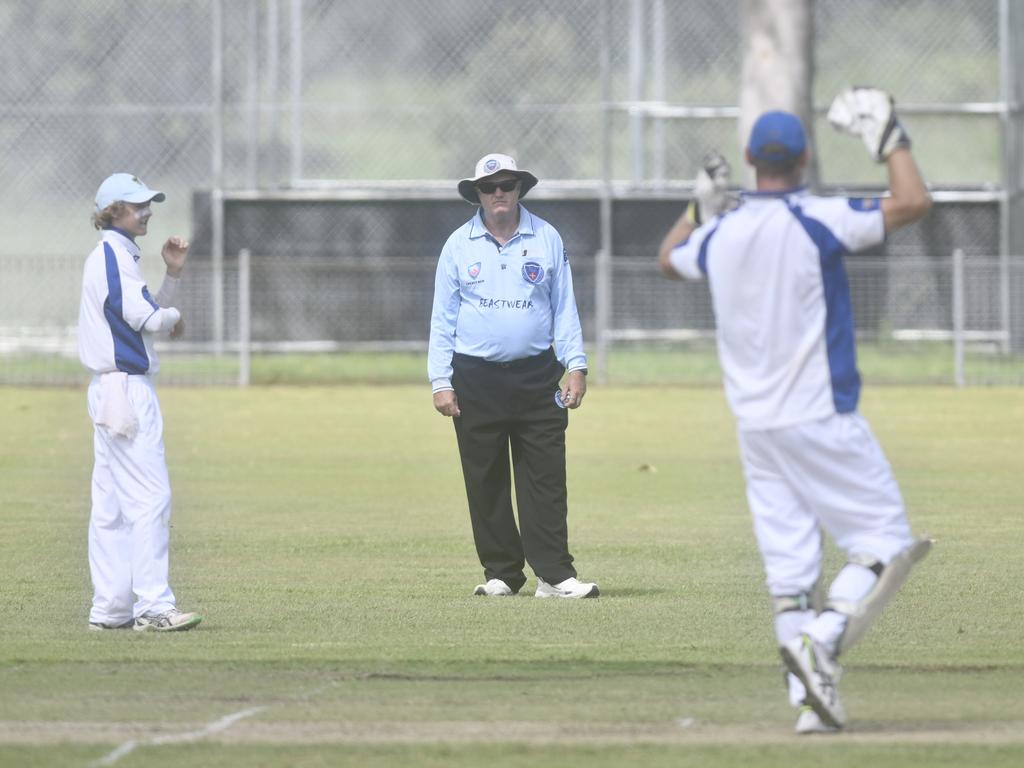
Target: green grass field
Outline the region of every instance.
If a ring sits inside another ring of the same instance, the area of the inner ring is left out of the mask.
[[[569,603],[522,596],[501,600],[470,596],[479,579],[451,424],[433,412],[425,386],[161,389],[174,500],[171,568],[179,605],[207,617],[198,630],[173,636],[85,630],[91,593],[85,552],[92,436],[81,389],[0,389],[0,607],[0,765],[5,766],[694,766],[1019,766],[1024,760],[1024,618],[1020,606],[1024,561],[1020,558],[1024,389],[871,388],[861,403],[897,472],[917,531],[935,536],[938,545],[866,640],[847,656],[842,691],[852,724],[843,736],[799,738],[792,734],[762,575],[745,504],[733,425],[719,388],[593,387],[569,430],[570,538],[581,576],[601,583],[601,599]]]
[[[263,386],[329,386],[359,384],[422,384],[426,378],[424,351],[350,351],[333,353],[254,354],[251,359],[250,383]],[[710,338],[683,342],[626,343],[610,346],[606,366],[607,383],[617,386],[719,386],[722,379],[714,343]],[[955,379],[952,344],[941,342],[906,342],[889,340],[858,344],[858,368],[865,381],[872,385],[937,386],[952,385]],[[24,386],[45,382],[50,385],[78,386],[89,380],[76,355],[24,354],[0,354],[0,383]],[[165,384],[204,385],[234,385],[240,376],[238,354],[180,354],[170,342],[160,352],[164,364],[160,377]],[[986,386],[1014,386],[1024,384],[1024,354],[1001,355],[986,347],[970,347],[965,351],[964,374],[967,384]],[[597,365],[594,349],[589,351],[592,366]]]

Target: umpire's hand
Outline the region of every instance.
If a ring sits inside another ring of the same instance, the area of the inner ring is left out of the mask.
[[[433,393],[433,401],[435,409],[444,416],[453,417],[457,417],[461,415],[456,396],[454,390],[444,390]]]
[[[577,370],[569,373],[561,392],[561,398],[564,405],[568,408],[573,409],[578,408],[581,404],[587,388],[585,374],[581,371]]]

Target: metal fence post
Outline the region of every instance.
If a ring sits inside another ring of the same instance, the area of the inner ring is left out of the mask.
[[[269,105],[266,147],[265,177],[271,186],[280,184],[280,165],[278,153],[280,115],[279,68],[279,0],[267,0],[266,49],[266,83],[264,91],[264,98]],[[257,168],[257,179],[261,169]]]
[[[251,363],[251,254],[249,249],[240,249],[238,256],[238,280],[239,346],[239,374],[238,385],[244,387],[250,385]]]
[[[630,126],[631,158],[631,172],[633,186],[640,186],[646,179],[645,157],[646,153],[645,138],[646,117],[640,103],[644,100],[646,80],[645,61],[646,52],[645,45],[645,23],[644,0],[632,0],[630,7],[629,38]]]
[[[223,28],[224,0],[213,0],[211,19],[212,47],[211,76],[212,84],[211,135],[212,150],[211,165],[211,260],[212,274],[211,278],[213,343],[215,355],[223,355],[224,333],[224,288],[223,261],[224,227],[223,192],[224,108],[224,69],[223,64],[224,42]]]
[[[303,67],[303,5],[302,0],[292,0],[291,7],[290,49],[291,57],[291,148],[290,181],[293,186],[303,177],[303,115],[302,111]]]
[[[955,249],[952,255],[952,314],[954,361],[954,384],[958,387],[965,387],[964,353],[965,339],[965,317],[964,296],[965,262],[963,249]]]
[[[595,333],[596,339],[595,362],[595,380],[600,384],[608,380],[608,335],[611,319],[612,180],[611,119],[611,0],[602,0],[600,6],[600,31],[601,125],[601,168],[602,180],[600,196],[600,246],[595,261]]]
[[[654,0],[652,8],[652,54],[653,60],[651,78],[652,98],[660,104],[664,104],[666,97],[666,60],[667,32],[665,0]],[[653,152],[651,177],[662,188],[666,180],[666,121],[664,117],[654,117],[653,122]]]
[[[1002,192],[999,203],[1000,235],[999,240],[1000,314],[1001,329],[1005,335],[1001,345],[1002,354],[1008,354],[1011,350],[1011,304],[1009,258],[1012,237],[1011,218],[1019,174],[1016,164],[1016,125],[1011,112],[1016,103],[1016,88],[1013,49],[1017,44],[1011,26],[1011,13],[1009,0],[1000,0],[998,33],[1000,106],[1001,172]]]
[[[251,189],[257,187],[259,154],[259,39],[259,6],[255,3],[249,3],[247,10],[246,84],[245,91],[246,113],[246,134],[245,179],[246,186]]]

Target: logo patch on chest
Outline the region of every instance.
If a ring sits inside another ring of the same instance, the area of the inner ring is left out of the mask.
[[[523,264],[522,269],[522,275],[525,280],[532,284],[538,284],[542,282],[545,274],[543,267],[535,262],[531,261]]]
[[[481,262],[476,262],[468,267],[467,271],[470,278],[476,278],[480,274],[481,268]]]

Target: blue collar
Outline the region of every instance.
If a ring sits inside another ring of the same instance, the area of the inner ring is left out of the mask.
[[[110,227],[105,227],[104,230],[109,231],[115,232],[119,234],[134,244],[135,242],[134,236],[133,236],[121,229],[112,226]]]
[[[120,241],[136,262],[140,260],[141,254],[141,249],[131,236],[122,230],[114,227],[103,228],[104,239],[110,238],[115,241]]]
[[[519,223],[516,235],[511,238],[509,242],[520,236],[535,235],[535,228],[532,214],[519,203]],[[482,209],[481,207],[471,221],[472,225],[469,235],[470,240],[490,235],[483,221]]]

